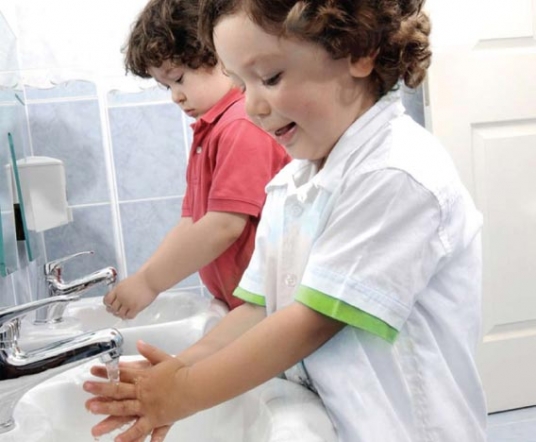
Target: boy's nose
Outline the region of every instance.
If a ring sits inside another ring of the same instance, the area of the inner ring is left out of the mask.
[[[186,99],[185,95],[181,92],[176,91],[172,91],[172,101],[177,104],[182,104]]]
[[[267,101],[247,90],[245,94],[245,110],[248,116],[257,123],[264,117],[268,116],[270,113],[270,107]]]

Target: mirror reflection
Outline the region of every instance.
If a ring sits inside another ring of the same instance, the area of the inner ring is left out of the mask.
[[[18,267],[17,238],[16,231],[16,220],[10,167],[12,160],[11,145],[15,148],[14,153],[17,158],[22,157],[22,135],[24,131],[24,106],[21,98],[22,94],[19,84],[19,72],[18,68],[16,38],[4,17],[0,13],[0,71],[2,78],[0,90],[0,112],[2,117],[0,121],[0,206],[1,213],[0,270],[0,276],[6,276],[15,271]],[[11,143],[7,135],[11,133]]]
[[[14,207],[14,214],[16,226],[17,239],[25,242],[27,257],[29,261],[33,261],[30,236],[28,230],[26,214],[25,202],[23,194],[19,169],[18,158],[12,134],[8,132],[8,139],[10,152],[11,164],[10,174],[12,183],[11,187],[13,195],[16,195]]]

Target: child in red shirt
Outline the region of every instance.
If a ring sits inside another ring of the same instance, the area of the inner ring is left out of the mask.
[[[198,2],[181,0],[151,0],[143,10],[132,29],[127,45],[125,62],[127,70],[143,78],[152,78],[171,91],[172,100],[188,115],[197,121],[192,125],[194,136],[187,171],[187,187],[180,221],[167,235],[154,253],[138,271],[121,282],[103,298],[110,312],[122,318],[133,318],[156,298],[158,294],[170,288],[191,274],[198,271],[203,282],[212,294],[233,309],[243,302],[232,295],[251,257],[256,229],[265,199],[265,185],[290,159],[283,148],[271,137],[246,118],[244,96],[223,72],[214,53],[201,45],[197,37]]]

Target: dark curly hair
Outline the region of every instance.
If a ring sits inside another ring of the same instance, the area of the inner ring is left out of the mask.
[[[133,25],[128,41],[123,49],[126,71],[143,78],[149,78],[150,76],[147,71],[149,67],[160,67],[164,61],[169,60],[174,64],[186,66],[192,69],[205,68],[213,68],[217,63],[217,58],[213,50],[203,45],[198,38],[197,29],[197,24],[199,16],[199,2],[195,0],[151,0],[145,7]]]
[[[430,23],[428,18],[422,10],[423,0],[200,0],[199,34],[202,41],[208,46],[214,49],[213,30],[221,18],[242,11],[246,13],[255,23],[271,34],[284,37],[297,38],[321,44],[336,60],[349,56],[354,60],[366,56],[376,56],[371,80],[379,98],[399,86],[399,80],[403,80],[408,87],[415,88],[423,81],[431,61],[431,51],[429,45]]]

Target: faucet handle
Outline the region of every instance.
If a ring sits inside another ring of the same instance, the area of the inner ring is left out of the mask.
[[[61,275],[61,270],[64,263],[79,256],[91,254],[95,253],[92,251],[83,251],[60,258],[49,262],[44,265],[44,272],[46,277],[53,275],[59,278]]]
[[[16,344],[20,335],[21,322],[21,318],[14,318],[5,325],[5,327],[0,327],[0,348],[13,348],[13,344]]]
[[[0,309],[0,330],[4,329],[4,327],[9,325],[13,320],[21,319],[26,315],[42,307],[58,304],[66,304],[70,302],[75,301],[80,297],[76,294],[72,295],[60,295],[19,305],[17,306]]]

